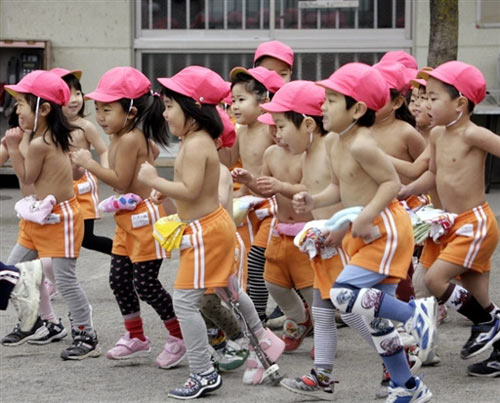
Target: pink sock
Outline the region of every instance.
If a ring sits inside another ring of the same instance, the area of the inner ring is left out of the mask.
[[[55,313],[54,313],[52,305],[50,301],[50,295],[44,280],[45,276],[42,276],[42,280],[40,288],[40,301],[39,310],[42,320],[46,320],[54,323],[58,323]]]

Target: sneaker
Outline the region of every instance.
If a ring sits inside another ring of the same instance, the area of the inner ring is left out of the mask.
[[[293,378],[285,378],[280,383],[284,388],[292,392],[311,397],[323,400],[331,401],[335,400],[333,392],[334,392],[334,381],[329,377],[322,374],[318,374],[313,367],[310,374],[300,377],[292,379]]]
[[[416,343],[420,348],[419,353],[419,357],[422,362],[425,362],[433,348],[436,335],[436,322],[437,304],[434,297],[430,297],[428,298],[418,299],[410,301],[409,304],[415,307],[415,310],[413,315],[405,324],[406,331],[414,336]]]
[[[422,403],[430,401],[432,397],[432,394],[426,385],[417,377],[415,377],[416,385],[413,389],[408,389],[404,387],[399,387],[395,386],[392,382],[389,388],[389,394],[386,400],[386,403]]]
[[[116,360],[121,360],[140,357],[144,357],[149,356],[151,351],[149,338],[146,337],[145,342],[137,338],[130,338],[130,333],[126,332],[117,342],[114,347],[109,350],[106,354],[106,358]]]
[[[38,317],[35,323],[31,329],[26,332],[22,331],[20,323],[15,326],[12,332],[8,334],[1,340],[1,344],[5,346],[17,346],[22,344],[26,342],[35,334],[37,330],[43,326],[43,321]]]
[[[302,343],[305,337],[311,332],[313,328],[313,324],[308,310],[306,310],[307,318],[305,322],[298,324],[292,319],[286,319],[283,325],[283,332],[281,338],[285,343],[285,351],[288,352],[296,350]]]
[[[278,305],[277,305],[273,311],[268,317],[265,325],[271,329],[281,329],[283,326],[284,322],[286,319],[286,317]]]
[[[404,347],[405,353],[409,366],[410,370],[413,375],[416,375],[422,366],[422,362],[419,357],[419,347],[415,345],[408,347]]]
[[[440,356],[439,355],[435,348],[429,355],[427,361],[423,362],[422,365],[423,366],[438,366],[441,362]]]
[[[19,263],[14,266],[20,271],[19,278],[10,295],[10,300],[16,309],[20,323],[20,331],[25,332],[30,332],[37,321],[38,315],[38,310],[40,298],[40,288],[42,277],[42,266],[40,260],[35,260],[27,262]]]
[[[475,364],[469,365],[467,368],[467,372],[470,376],[481,377],[490,377],[488,378],[500,377],[500,352],[494,349],[489,358],[485,360]]]
[[[469,359],[481,353],[487,349],[498,340],[500,340],[500,315],[497,315],[496,319],[488,323],[473,325],[471,331],[471,335],[461,350],[460,355],[462,359]]]
[[[176,366],[181,362],[184,357],[186,353],[186,348],[183,340],[168,334],[166,343],[162,352],[158,356],[156,360],[157,365],[161,368],[166,369],[172,368]]]
[[[209,374],[200,374],[192,373],[182,387],[176,388],[169,391],[168,396],[173,398],[186,400],[189,399],[194,399],[203,396],[208,393],[216,390],[222,386],[222,378],[214,368]]]
[[[59,341],[60,340],[67,336],[67,331],[63,326],[60,318],[58,323],[53,323],[44,319],[44,325],[40,327],[28,341],[29,344],[34,344],[41,345]]]
[[[212,354],[218,366],[221,371],[230,371],[238,368],[242,366],[246,361],[248,357],[249,353],[248,349],[242,347],[232,340],[228,340],[224,348],[220,349],[212,349]]]
[[[258,358],[252,346],[249,346],[249,355],[247,361],[247,367],[244,373],[243,379],[243,383],[249,385],[256,385],[261,383],[266,379],[267,375],[266,370]],[[285,348],[285,343],[269,329],[266,328],[263,335],[260,337],[259,342],[260,345],[271,361],[276,362],[283,352]]]
[[[61,358],[64,360],[81,360],[90,357],[97,357],[101,355],[100,347],[98,343],[97,334],[93,331],[94,334],[86,330],[75,330],[74,328],[72,332],[73,336],[73,340],[72,345],[65,350],[61,353]]]
[[[391,379],[389,374],[384,364],[382,364],[383,370],[382,379],[380,383],[380,385],[377,391],[376,392],[376,398],[386,398],[389,394],[390,381]]]

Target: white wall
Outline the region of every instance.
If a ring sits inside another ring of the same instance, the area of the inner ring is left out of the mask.
[[[476,28],[476,0],[459,0],[459,29],[458,52],[458,60],[472,64],[479,68],[485,76],[488,84],[488,89],[496,89],[500,88],[497,67],[500,50],[500,28]],[[415,0],[415,53],[420,67],[427,65],[427,51],[429,36],[429,0]]]

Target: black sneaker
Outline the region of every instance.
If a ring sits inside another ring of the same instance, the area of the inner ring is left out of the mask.
[[[471,335],[470,337],[463,347],[460,354],[462,359],[468,359],[481,353],[490,347],[495,341],[500,340],[500,316],[497,316],[492,322],[474,325],[472,326]]]
[[[496,377],[500,377],[500,351],[494,350],[493,351],[489,358],[481,362],[467,366],[467,371],[470,376],[481,377],[488,377],[492,378]]]
[[[40,317],[38,317],[35,323],[30,331],[26,332],[22,331],[20,327],[20,323],[17,324],[11,333],[7,334],[1,341],[1,344],[5,346],[17,346],[22,344],[28,341],[36,332],[40,328],[44,325],[44,324]]]
[[[101,355],[101,351],[98,342],[96,333],[92,334],[88,331],[84,330],[72,330],[73,338],[73,344],[61,353],[61,358],[64,360],[80,360],[84,359],[88,357],[97,357]]]
[[[54,323],[44,320],[44,325],[38,329],[35,333],[28,341],[29,344],[34,344],[41,345],[59,341],[60,340],[67,336],[67,332],[62,323],[60,318],[58,323]]]
[[[222,378],[215,369],[213,371],[205,375],[192,373],[186,382],[183,386],[172,390],[168,393],[168,397],[185,400],[198,398],[221,387],[222,383]]]

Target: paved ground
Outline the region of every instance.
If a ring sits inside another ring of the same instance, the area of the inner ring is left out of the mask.
[[[0,400],[5,403],[40,402],[164,402],[169,389],[184,382],[188,374],[188,368],[185,362],[177,369],[167,371],[155,368],[154,359],[161,352],[165,339],[165,329],[153,310],[144,304],[143,314],[146,331],[152,342],[152,354],[150,359],[139,359],[121,362],[110,361],[103,357],[76,362],[63,362],[58,355],[70,342],[69,337],[61,342],[45,346],[24,345],[11,348],[0,346]],[[497,402],[500,389],[499,379],[480,379],[467,376],[465,370],[470,361],[461,361],[457,352],[469,335],[469,324],[453,312],[450,322],[440,327],[440,349],[442,364],[437,367],[424,369],[425,381],[433,392],[435,402]],[[334,372],[340,382],[336,387],[337,402],[365,402],[373,399],[380,380],[381,368],[379,359],[354,332],[347,328],[339,329],[338,354]],[[103,352],[113,346],[123,331],[121,316],[107,283],[109,257],[83,249],[78,264],[78,274],[94,308],[94,320]],[[241,385],[243,369],[223,375],[224,387],[203,401],[226,402],[286,402],[303,401],[300,397],[279,387],[264,386],[252,387]],[[16,239],[18,221],[13,213],[13,204],[20,197],[17,189],[0,189],[0,260],[5,260]],[[309,337],[299,351],[283,356],[279,365],[289,376],[297,376],[309,370],[313,362],[308,358],[313,339]],[[494,301],[500,304],[500,246],[494,256],[490,292]],[[161,281],[171,291],[179,257],[164,262],[161,272]],[[0,336],[8,333],[16,323],[14,308],[0,313]],[[96,233],[112,236],[114,223],[110,215],[96,224]],[[500,215],[500,190],[497,186],[488,196],[498,220]],[[65,306],[60,297],[54,301],[56,313],[62,317],[65,325],[69,325]],[[109,188],[103,188],[102,197],[110,194]],[[478,358],[485,359],[487,353]]]

